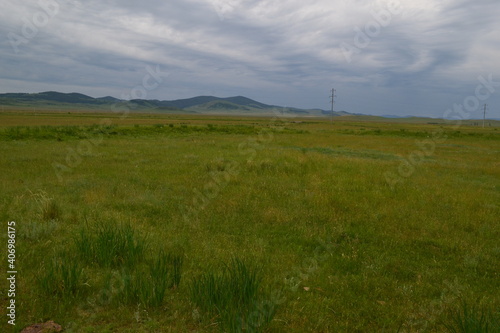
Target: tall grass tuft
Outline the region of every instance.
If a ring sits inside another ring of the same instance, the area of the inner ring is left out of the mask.
[[[48,295],[54,295],[66,298],[76,297],[82,294],[84,290],[84,271],[79,261],[72,260],[69,255],[65,255],[54,259],[46,266],[42,266],[41,271],[37,279],[38,285],[42,292]]]
[[[157,257],[150,265],[149,269],[150,285],[151,283],[152,294],[145,305],[154,306],[160,306],[163,301],[166,292],[169,287],[172,283],[169,278],[170,270],[168,258],[169,256],[162,251]]]
[[[56,202],[52,200],[45,201],[42,207],[42,219],[45,221],[51,221],[60,219],[61,215],[61,212],[59,207]]]
[[[119,296],[119,300],[123,303],[128,304],[141,304],[146,307],[158,307],[162,305],[168,289],[179,284],[181,276],[181,269],[182,261],[178,256],[174,256],[161,251],[157,257],[146,266],[133,271],[129,268],[122,270],[121,276],[123,288]],[[174,262],[171,258],[175,258]]]
[[[271,321],[274,314],[274,309],[270,309],[265,313],[261,312],[262,296],[260,293],[262,279],[259,273],[239,259],[233,259],[229,264],[224,266],[223,272],[206,272],[198,278],[193,281],[190,287],[190,295],[193,302],[203,311],[207,313],[211,316],[217,316],[221,330],[232,332],[240,332],[244,330],[258,331],[266,326]]]
[[[131,304],[146,303],[143,301],[150,298],[151,291],[150,290],[150,284],[146,285],[143,279],[143,274],[135,274],[128,269],[123,269],[120,276],[122,283],[122,288],[119,293],[117,298],[121,303],[126,304]]]
[[[54,199],[48,196],[47,192],[40,190],[33,192],[30,190],[28,190],[28,198],[36,203],[39,209],[39,219],[46,222],[51,221],[60,220],[62,216],[61,210],[59,206]]]
[[[181,279],[182,273],[183,259],[184,257],[182,253],[180,254],[175,253],[177,254],[168,254],[167,256],[167,260],[171,267],[170,280],[171,283],[169,287],[172,288],[176,288],[179,286]]]
[[[450,312],[451,316],[451,322],[445,325],[448,332],[455,333],[500,333],[500,320],[489,310],[483,306],[474,304],[470,304],[463,299],[460,306]]]
[[[81,258],[89,263],[95,263],[102,267],[117,267],[125,265],[130,266],[139,262],[143,259],[147,244],[143,238],[136,235],[134,231],[130,225],[112,225],[108,223],[104,223],[95,228],[85,228],[81,230],[75,241],[77,252],[80,254]]]

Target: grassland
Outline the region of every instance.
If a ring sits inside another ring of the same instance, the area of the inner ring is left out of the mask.
[[[319,119],[259,118],[178,115],[112,115],[104,113],[66,112],[47,113],[5,112],[0,114],[1,221],[7,231],[7,221],[17,221],[17,325],[12,329],[3,315],[1,330],[19,332],[25,325],[53,320],[70,332],[449,332],[499,332],[500,300],[500,132],[497,127],[480,128],[462,125],[369,122],[340,117],[333,123]],[[7,281],[3,278],[0,287],[2,309],[7,307]],[[7,253],[3,245],[1,270],[6,273]],[[7,244],[7,233],[2,233],[2,243]]]

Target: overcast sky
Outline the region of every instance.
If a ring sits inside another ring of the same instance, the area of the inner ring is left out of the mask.
[[[143,0],[139,1],[121,0],[2,0],[0,15],[0,92],[38,92],[52,90],[64,92],[79,92],[95,97],[111,95],[118,98],[137,97],[166,100],[208,95],[223,97],[242,95],[268,104],[306,108],[329,109],[329,95],[332,88],[337,90],[335,110],[380,115],[386,114],[442,117],[455,104],[468,103],[466,117],[482,118],[483,104],[489,104],[488,117],[500,118],[500,83],[477,89],[481,83],[477,77],[500,82],[500,4],[498,0],[421,0],[417,1],[311,0]],[[149,73],[156,71],[159,85]]]

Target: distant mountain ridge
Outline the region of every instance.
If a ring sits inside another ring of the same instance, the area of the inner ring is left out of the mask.
[[[270,105],[259,102],[243,96],[239,96],[224,98],[212,96],[199,96],[185,99],[171,100],[156,100],[136,99],[128,101],[119,99],[109,96],[95,98],[79,93],[64,93],[53,91],[37,93],[8,93],[0,94],[0,105],[37,107],[46,108],[54,107],[61,108],[81,108],[104,109],[109,108],[117,103],[127,103],[134,110],[140,111],[155,110],[158,112],[173,112],[206,113],[243,114],[251,115],[254,114],[268,114],[277,109],[284,110],[287,112],[303,116],[330,116],[332,112],[318,109],[303,109]],[[334,116],[350,115],[350,113],[343,111],[334,111]]]
[[[42,100],[59,102],[64,103],[78,103],[99,104],[101,101],[106,102],[107,97],[99,99],[93,98],[89,96],[83,94],[77,93],[62,93],[51,91],[36,93],[32,94],[28,93],[12,93],[0,94],[0,101],[3,101],[3,99],[9,99],[21,101],[33,101],[33,102]]]

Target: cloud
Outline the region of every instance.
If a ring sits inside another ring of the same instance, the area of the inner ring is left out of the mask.
[[[245,95],[267,103],[303,107],[328,107],[328,92],[334,86],[338,89],[340,107],[353,112],[406,114],[399,104],[391,106],[387,101],[394,101],[405,95],[408,111],[439,115],[441,108],[463,99],[473,88],[478,75],[491,73],[500,77],[500,65],[497,60],[500,44],[498,36],[500,8],[495,0],[456,0],[405,2],[385,1],[314,0],[307,2],[292,0],[181,0],[167,2],[158,0],[130,1],[84,1],[43,0],[45,4],[57,5],[57,14],[49,17],[47,24],[37,27],[38,32],[18,46],[19,52],[15,53],[9,35],[15,34],[24,38],[23,29],[27,22],[35,25],[44,12],[38,0],[18,2],[7,0],[0,15],[0,28],[3,36],[0,40],[0,91],[23,88],[27,91],[39,91],[49,87],[70,87],[84,93],[116,96],[139,83],[147,67],[160,65],[163,71],[169,71],[169,78],[156,90],[151,92],[151,98],[168,99],[190,97],[200,94]],[[357,51],[348,62],[340,45],[352,45]],[[359,44],[361,33],[369,37],[369,43]],[[378,102],[370,100],[364,96],[377,96]]]

